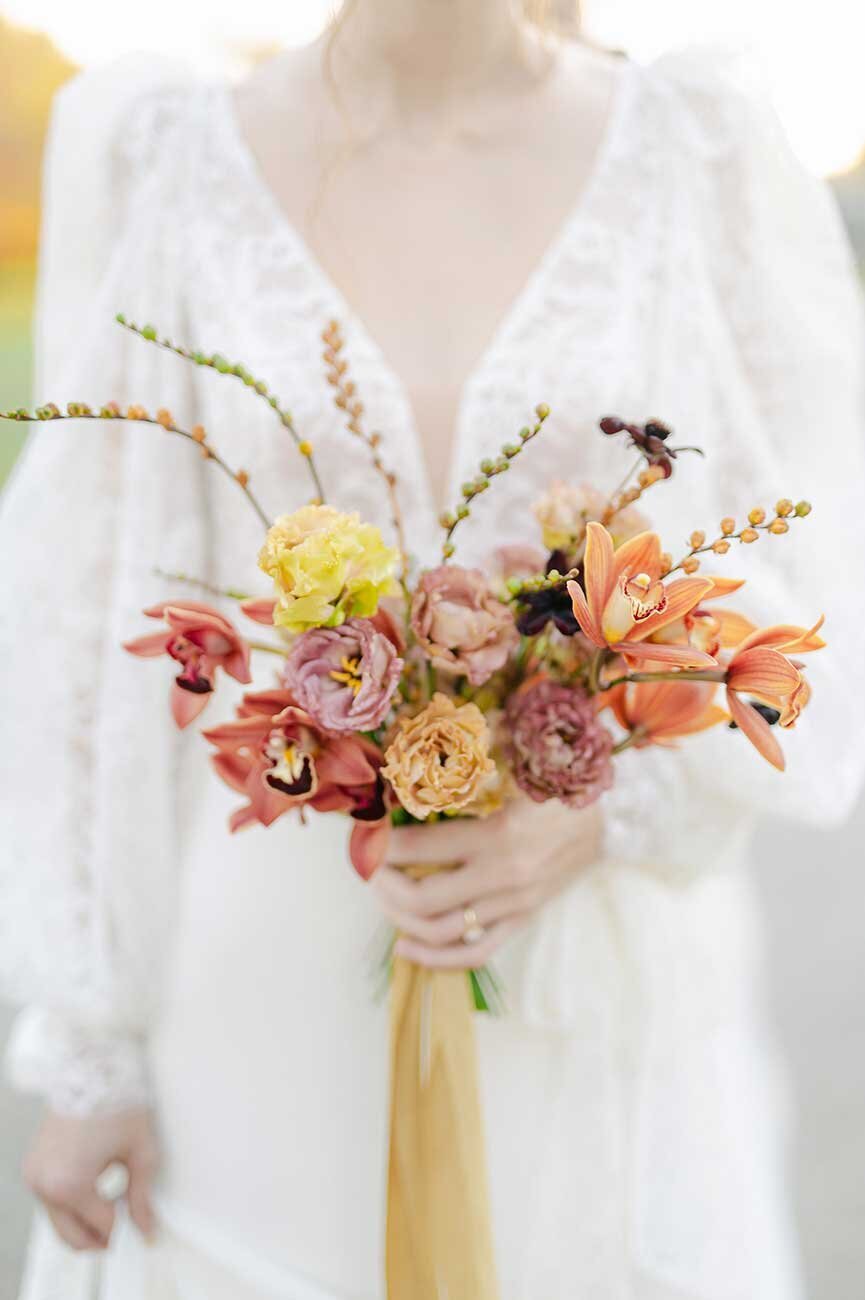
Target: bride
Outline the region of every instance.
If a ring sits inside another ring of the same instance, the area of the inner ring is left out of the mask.
[[[431,966],[494,960],[508,992],[508,1013],[477,1025],[502,1300],[791,1300],[801,1294],[783,1186],[787,1099],[762,1008],[760,938],[746,869],[749,834],[758,813],[825,823],[842,817],[855,796],[861,763],[861,705],[844,696],[852,618],[841,550],[862,496],[863,317],[850,254],[831,197],[795,163],[775,121],[729,60],[691,51],[642,68],[580,40],[559,39],[508,0],[354,0],[318,45],[273,57],[236,90],[191,82],[181,69],[138,59],[82,76],[59,95],[49,146],[38,322],[37,399],[140,402],[207,425],[230,461],[247,467],[270,514],[295,509],[307,491],[280,424],[234,380],[195,370],[113,325],[118,310],[186,344],[241,360],[278,392],[325,466],[340,506],[387,517],[362,451],[342,435],[319,364],[321,328],[340,320],[360,394],[398,472],[417,563],[434,558],[437,514],[480,458],[515,433],[538,400],[554,410],[541,445],[485,497],[464,535],[467,558],[511,540],[548,477],[612,484],[611,450],[595,429],[600,414],[664,418],[708,456],[679,467],[679,494],[656,492],[656,523],[673,538],[788,494],[812,499],[815,517],[788,539],[763,538],[741,566],[762,621],[827,613],[830,648],[813,669],[816,704],[788,742],[789,772],[781,779],[737,735],[709,733],[682,751],[624,753],[615,790],[589,813],[522,806],[490,822],[399,831],[387,865],[367,887],[348,869],[341,818],[227,835],[224,823],[234,797],[204,770],[199,743],[172,730],[162,674],[124,656],[119,643],[142,631],[141,608],[167,594],[156,567],[255,590],[257,535],[225,483],[179,440],[109,422],[43,428],[31,442],[4,500],[3,797],[9,801],[0,944],[10,992],[24,1004],[9,1048],[12,1076],[47,1102],[24,1172],[41,1205],[22,1294],[25,1300],[382,1300],[387,1017],[373,997],[369,962],[383,918],[401,928],[406,955]],[[429,855],[466,864],[447,878],[408,884],[392,864]],[[126,1198],[109,1201],[100,1177],[113,1164],[127,1168]],[[462,942],[468,908],[485,931],[476,945]]]

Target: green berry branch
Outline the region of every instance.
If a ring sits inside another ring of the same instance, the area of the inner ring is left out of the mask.
[[[213,369],[218,373],[236,377],[256,394],[264,399],[277,416],[308,465],[315,489],[316,498],[320,503],[325,501],[324,489],[315,463],[311,444],[301,436],[296,428],[291,413],[281,405],[278,398],[270,392],[266,382],[257,378],[241,363],[231,362],[218,353],[207,354],[197,350],[188,349],[160,335],[153,324],[140,326],[128,320],[123,313],[118,313],[115,318],[118,323],[139,337],[201,367]]]
[[[453,535],[460,522],[469,517],[471,510],[470,502],[488,489],[493,478],[507,471],[511,463],[538,434],[550,413],[550,408],[544,404],[540,404],[535,408],[536,422],[533,426],[526,426],[519,432],[519,442],[504,444],[496,458],[486,458],[480,462],[478,476],[462,484],[462,501],[451,511],[444,511],[439,518],[439,522],[445,533],[442,545],[442,558],[445,563],[454,555]]]
[[[75,419],[94,420],[114,420],[158,426],[167,432],[181,437],[198,445],[204,458],[212,461],[233,481],[240,487],[265,529],[270,529],[271,522],[249,486],[249,476],[244,469],[233,470],[209,442],[203,426],[197,424],[190,432],[177,425],[169,411],[162,408],[152,415],[141,405],[130,405],[124,410],[114,401],[95,409],[82,402],[69,402],[64,413],[54,402],[36,408],[32,413],[23,407],[9,412],[0,412],[0,419],[18,422],[40,422]]]

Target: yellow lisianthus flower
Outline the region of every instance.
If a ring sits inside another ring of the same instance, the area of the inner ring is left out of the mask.
[[[363,523],[357,514],[346,514],[326,505],[310,505],[277,519],[269,531],[259,556],[259,567],[273,578],[276,589],[275,624],[296,633],[312,627],[336,627],[352,616],[367,617],[375,614],[380,598],[393,590],[399,552],[386,545],[377,526]]]

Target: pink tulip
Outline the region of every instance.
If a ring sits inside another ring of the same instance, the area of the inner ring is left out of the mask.
[[[320,726],[331,732],[362,732],[375,730],[385,718],[402,673],[403,665],[391,638],[377,628],[370,619],[351,618],[338,627],[310,629],[297,637],[290,650],[284,670],[284,682],[302,708],[306,709]]]

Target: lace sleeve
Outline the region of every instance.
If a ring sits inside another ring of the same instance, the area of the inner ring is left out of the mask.
[[[741,570],[748,584],[735,603],[763,626],[776,621],[804,623],[825,612],[828,649],[807,660],[815,700],[795,730],[783,736],[788,771],[779,776],[739,738],[716,729],[675,752],[648,751],[622,755],[617,786],[608,799],[608,853],[614,860],[686,865],[695,852],[702,865],[730,852],[732,836],[758,813],[828,824],[846,816],[860,789],[863,767],[863,693],[856,683],[856,643],[862,616],[862,584],[849,574],[851,536],[861,514],[865,420],[865,331],[860,283],[838,210],[829,189],[799,165],[773,112],[746,75],[747,67],[698,51],[664,59],[658,72],[668,79],[680,127],[681,177],[696,188],[695,217],[717,313],[712,367],[730,378],[718,402],[723,411],[723,447],[714,450],[710,470],[717,478],[717,518],[790,494],[811,500],[815,511],[794,536],[750,547]]]
[[[41,424],[28,442],[4,496],[0,524],[5,583],[0,634],[4,731],[0,778],[6,832],[0,870],[0,971],[8,995],[25,1004],[10,1043],[9,1070],[18,1085],[44,1093],[58,1110],[81,1112],[142,1102],[148,1095],[144,1046],[173,908],[174,840],[173,777],[180,757],[158,675],[134,673],[119,644],[140,626],[140,608],[157,597],[153,566],[205,565],[200,463],[184,446],[149,430],[107,422]],[[165,76],[165,68],[139,63],[79,78],[59,96],[49,137],[37,328],[37,401],[135,401],[184,409],[183,377],[155,351],[124,335],[112,318],[121,307],[179,332],[180,187],[167,172],[168,164],[182,176],[181,146],[157,128],[148,90]],[[161,140],[162,168],[144,154],[146,134]],[[171,222],[162,195],[172,184]]]

